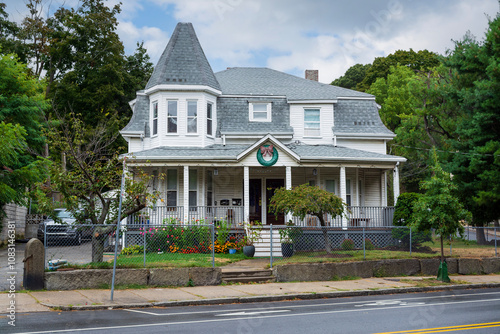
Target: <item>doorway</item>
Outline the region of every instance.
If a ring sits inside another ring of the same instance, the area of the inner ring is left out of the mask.
[[[249,208],[249,218],[250,222],[258,221],[262,222],[262,179],[249,179],[249,203],[250,207]]]
[[[266,224],[269,225],[271,224],[276,225],[284,225],[285,218],[283,213],[279,213],[277,216],[273,213],[269,212],[269,206],[271,197],[274,195],[275,189],[279,188],[284,187],[284,179],[266,179],[266,209],[267,213],[266,218]]]

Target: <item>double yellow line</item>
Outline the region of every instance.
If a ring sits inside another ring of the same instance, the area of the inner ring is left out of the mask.
[[[500,327],[500,322],[490,322],[492,323],[487,323],[473,324],[457,326],[441,327],[423,329],[413,330],[401,331],[391,332],[375,333],[378,334],[413,334],[436,333],[440,333],[444,332],[457,331],[475,329],[487,328],[496,327]]]

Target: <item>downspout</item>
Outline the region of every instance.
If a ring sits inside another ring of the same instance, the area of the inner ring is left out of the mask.
[[[333,134],[333,137],[334,147],[337,147],[337,138],[335,134]]]
[[[222,140],[223,146],[226,146],[226,138],[225,134],[223,135],[222,136]]]

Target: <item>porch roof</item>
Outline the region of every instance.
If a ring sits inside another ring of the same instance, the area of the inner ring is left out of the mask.
[[[215,144],[204,147],[162,147],[136,152],[128,153],[129,160],[169,161],[197,161],[204,162],[216,161],[238,162],[238,156],[253,145],[239,144],[223,145]],[[289,144],[285,145],[298,156],[301,162],[315,161],[358,161],[381,162],[403,162],[407,160],[402,157],[359,150],[340,146],[324,145]]]

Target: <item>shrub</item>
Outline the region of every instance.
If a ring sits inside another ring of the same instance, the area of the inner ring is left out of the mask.
[[[341,248],[346,251],[354,250],[355,248],[355,244],[353,240],[351,239],[344,239],[341,245]]]
[[[409,226],[413,221],[414,205],[422,194],[414,193],[403,193],[398,197],[393,220],[393,224],[396,226]],[[410,232],[409,228],[396,228],[392,230],[392,237],[401,241],[401,246],[404,248],[409,248],[410,242]],[[418,247],[421,243],[432,240],[432,236],[430,231],[417,231],[413,228],[411,242],[413,247]]]
[[[370,239],[366,238],[365,239],[365,249],[368,250],[374,250],[375,248],[374,244],[373,243]]]
[[[122,248],[121,254],[124,255],[131,255],[143,253],[144,249],[145,248],[141,245],[135,245],[133,246],[127,247],[123,249]]]

